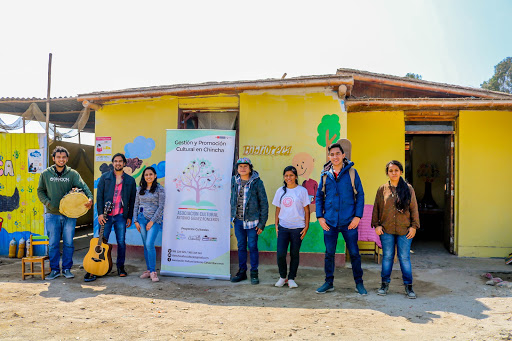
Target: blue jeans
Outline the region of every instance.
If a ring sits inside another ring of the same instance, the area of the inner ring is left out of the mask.
[[[114,216],[109,216],[106,223],[104,227],[104,237],[108,240],[113,226],[116,237],[117,245],[117,259],[116,263],[118,268],[124,265],[125,261],[126,247],[125,239],[126,231],[126,224],[127,222],[122,213]]]
[[[239,270],[243,272],[247,271],[247,247],[249,247],[251,271],[258,271],[259,260],[258,245],[257,247],[258,237],[256,228],[248,229],[243,229],[243,223],[241,220],[235,219],[234,224],[235,235],[237,239],[238,248]]]
[[[56,214],[46,213],[45,216],[45,220],[46,228],[49,239],[49,258],[51,270],[60,271],[60,240],[63,239],[62,262],[62,269],[64,270],[71,269],[74,260],[72,260],[74,249],[73,239],[75,234],[76,222],[76,218],[69,218],[65,216]]]
[[[156,272],[156,255],[155,240],[158,234],[162,227],[161,224],[154,223],[148,232],[146,229],[146,226],[149,222],[142,214],[138,214],[138,221],[141,227],[141,234],[144,247],[144,255],[146,263],[147,269],[151,272]]]
[[[407,239],[406,235],[396,235],[384,233],[380,237],[383,251],[382,268],[381,276],[383,282],[389,283],[392,270],[395,253],[395,244],[396,246],[402,274],[403,282],[405,284],[412,284],[413,280],[411,263],[410,258],[410,252],[412,239]]]
[[[288,279],[294,280],[296,276],[299,264],[300,250],[301,244],[302,242],[300,233],[304,230],[300,228],[291,229],[283,227],[279,224],[278,228],[277,249],[277,261],[279,272],[281,278],[286,278],[287,272],[287,267],[286,258],[288,250],[288,246],[290,246],[290,270],[288,274]]]
[[[363,271],[361,267],[361,259],[358,247],[358,228],[349,230],[347,224],[346,226],[334,227],[330,227],[329,231],[324,231],[324,240],[326,248],[325,257],[325,263],[324,267],[326,276],[325,281],[332,284],[334,280],[335,260],[335,254],[339,232],[341,232],[345,241],[347,248],[349,252],[351,261],[353,276],[356,284],[363,283]]]

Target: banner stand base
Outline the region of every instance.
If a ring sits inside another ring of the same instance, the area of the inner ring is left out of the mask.
[[[207,279],[226,280],[230,281],[230,275],[214,275],[202,274],[186,273],[180,272],[164,271],[160,271],[160,275],[167,276],[179,277],[190,278],[200,278]]]

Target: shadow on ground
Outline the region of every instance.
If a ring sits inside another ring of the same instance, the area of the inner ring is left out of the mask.
[[[78,264],[72,267],[76,277],[72,279],[58,278],[51,281],[42,281],[37,278],[30,278],[24,281],[20,279],[21,261],[3,259],[0,269],[3,275],[0,281],[20,283],[16,294],[23,294],[25,284],[41,286],[40,296],[44,298],[55,298],[63,302],[71,302],[84,299],[103,299],[108,295],[115,295],[121,297],[134,297],[151,300],[162,300],[179,301],[187,303],[223,306],[256,307],[270,307],[296,309],[349,309],[354,310],[367,309],[376,311],[392,316],[405,318],[414,323],[424,324],[441,317],[438,312],[449,312],[477,319],[484,319],[488,317],[486,311],[490,309],[479,300],[488,297],[511,297],[510,289],[486,286],[481,278],[479,269],[427,268],[414,269],[415,289],[418,295],[418,300],[405,299],[400,270],[394,270],[389,294],[385,297],[377,296],[376,291],[380,283],[380,269],[369,259],[364,260],[365,276],[365,285],[369,292],[368,296],[363,297],[355,293],[351,268],[337,269],[335,276],[335,292],[320,295],[315,293],[315,289],[323,282],[323,270],[315,268],[300,268],[297,280],[299,288],[294,289],[273,287],[278,275],[275,266],[261,266],[260,271],[261,284],[252,286],[248,281],[235,284],[225,281],[191,278],[169,277],[160,277],[161,281],[157,283],[137,277],[144,269],[140,260],[130,260],[126,266],[129,276],[123,279],[112,273],[88,284],[83,281],[84,271]],[[478,260],[467,259],[465,264],[471,268],[471,262],[477,264]]]
[[[162,276],[157,284],[147,279],[137,277],[144,269],[143,259],[128,259],[126,268],[130,275],[123,279],[114,272],[93,282],[86,283],[82,280],[85,272],[80,265],[87,250],[90,231],[77,231],[73,271],[77,277],[73,279],[58,278],[51,281],[32,278],[21,281],[21,261],[16,259],[0,258],[1,282],[18,283],[12,297],[24,294],[24,286],[37,286],[36,292],[43,298],[69,302],[84,300],[89,304],[94,304],[87,299],[102,300],[109,295],[120,297],[175,301],[216,306],[263,307],[298,309],[349,309],[355,311],[363,309],[372,310],[396,317],[403,317],[414,323],[425,324],[441,317],[441,312],[449,312],[476,319],[486,319],[489,308],[481,302],[483,298],[512,297],[511,289],[486,286],[480,273],[492,271],[508,274],[512,268],[504,264],[502,259],[461,258],[448,253],[437,243],[414,243],[412,256],[414,287],[418,297],[415,301],[405,298],[399,265],[395,264],[389,294],[385,297],[377,296],[376,291],[380,284],[380,265],[374,263],[371,256],[363,256],[364,279],[369,295],[364,297],[355,292],[350,264],[345,268],[337,269],[335,275],[335,291],[321,295],[314,292],[323,283],[324,273],[320,268],[299,268],[297,280],[299,289],[277,288],[273,285],[278,277],[277,266],[260,266],[260,285],[252,285],[247,281],[235,284],[226,281]],[[236,268],[232,267],[232,273],[236,272]]]

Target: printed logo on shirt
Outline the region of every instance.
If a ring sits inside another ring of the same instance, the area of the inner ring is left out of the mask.
[[[284,207],[291,207],[293,204],[293,198],[291,197],[287,197],[283,198],[283,199],[282,203]]]
[[[50,177],[50,181],[53,182],[70,182],[70,179],[68,178],[51,177]]]

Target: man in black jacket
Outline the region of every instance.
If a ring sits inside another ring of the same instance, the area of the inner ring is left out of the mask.
[[[113,155],[112,162],[114,170],[104,173],[100,178],[97,188],[97,196],[96,200],[98,216],[98,223],[104,225],[104,237],[108,240],[113,227],[115,232],[117,243],[117,269],[119,277],[126,277],[127,273],[124,267],[126,248],[125,238],[126,232],[126,228],[131,225],[136,194],[136,184],[133,177],[127,174],[123,170],[127,163],[125,155],[121,153]],[[114,205],[111,213],[107,216],[104,213],[105,203],[109,201]],[[86,274],[85,281],[91,281],[96,279],[96,275]]]

